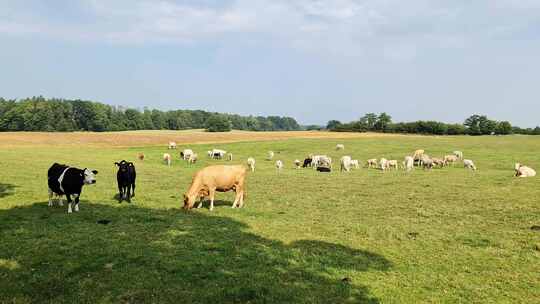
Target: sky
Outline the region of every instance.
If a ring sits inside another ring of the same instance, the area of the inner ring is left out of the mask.
[[[186,0],[182,1],[148,0],[0,0],[0,97],[21,98],[36,96],[83,99],[138,108],[179,109],[198,109],[247,115],[278,115],[295,117],[301,124],[324,124],[329,120],[352,121],[369,112],[387,112],[397,121],[430,120],[461,122],[471,114],[484,114],[493,119],[506,120],[523,127],[540,126],[540,0]]]

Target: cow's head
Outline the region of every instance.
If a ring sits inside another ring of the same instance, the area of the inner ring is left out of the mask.
[[[123,173],[127,173],[130,166],[134,166],[132,162],[128,162],[124,160],[123,160],[119,162],[115,162],[115,165],[118,166],[120,172]]]
[[[87,168],[86,167],[83,171],[84,179],[84,184],[95,184],[96,182],[96,176],[98,172],[97,170],[91,170]]]
[[[186,193],[186,194],[183,195],[184,204],[183,208],[187,210],[191,209],[194,206],[196,198],[196,195],[191,195]]]

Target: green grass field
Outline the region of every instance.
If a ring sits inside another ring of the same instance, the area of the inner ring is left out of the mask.
[[[165,147],[112,148],[76,146],[14,146],[0,149],[0,303],[540,303],[540,250],[540,231],[531,230],[531,226],[540,224],[540,178],[520,179],[513,177],[513,163],[519,161],[540,170],[540,139],[536,137],[396,137],[351,139],[292,139],[276,142],[265,141],[209,145],[178,145],[194,149],[200,156],[200,162],[190,167],[176,157],[170,169],[161,162]],[[207,165],[229,162],[206,159],[205,151],[214,147],[234,152],[234,163],[244,163],[249,155],[257,159],[256,171],[249,174],[247,182],[248,195],[244,209],[231,209],[233,194],[218,194],[215,211],[205,208],[186,212],[182,210],[182,194],[188,188],[193,172]],[[477,164],[478,171],[472,172],[459,166],[429,171],[417,170],[411,173],[361,169],[348,173],[321,174],[310,169],[294,170],[292,162],[311,153],[327,153],[337,161],[342,154],[361,160],[383,157],[400,160],[419,147],[435,157],[460,149]],[[66,207],[47,207],[46,171],[54,161],[99,170],[97,185],[84,187],[80,212],[68,215]],[[138,176],[136,195],[132,204],[117,202],[114,198],[117,191],[114,162],[123,159],[134,161],[138,151],[147,155],[145,162],[136,161]],[[272,162],[263,160],[270,149],[287,165],[278,175]],[[345,152],[334,151],[336,143],[345,143]],[[109,225],[97,224],[102,219],[111,220]]]

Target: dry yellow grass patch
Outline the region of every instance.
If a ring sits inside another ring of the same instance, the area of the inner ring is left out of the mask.
[[[53,133],[45,132],[10,132],[0,133],[0,147],[32,146],[41,145],[67,146],[74,145],[118,147],[148,146],[155,145],[166,145],[170,141],[174,141],[179,144],[194,143],[225,143],[247,141],[270,141],[290,139],[295,138],[318,139],[344,139],[374,137],[389,136],[401,136],[375,133],[345,133],[314,131],[290,131],[268,132],[236,131],[224,133],[212,133],[201,130],[166,131],[158,130],[145,131],[103,132],[102,133],[92,132],[57,132]]]

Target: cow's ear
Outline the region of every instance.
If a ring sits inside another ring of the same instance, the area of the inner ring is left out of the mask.
[[[133,166],[135,165],[131,162],[129,162],[128,164],[129,166]]]
[[[117,166],[119,166],[119,163],[117,162],[113,163]]]
[[[93,170],[92,172],[95,176],[96,174],[97,176],[98,172],[97,170]]]

